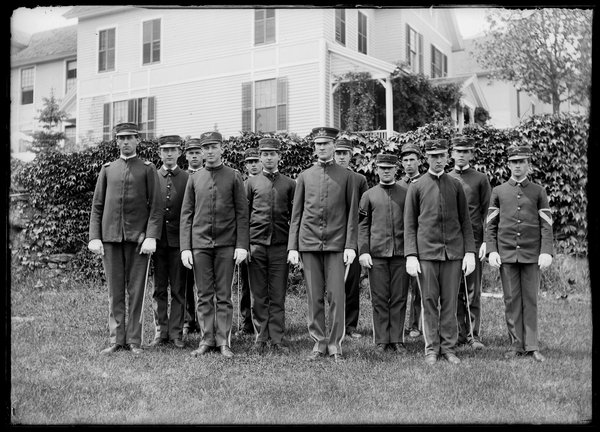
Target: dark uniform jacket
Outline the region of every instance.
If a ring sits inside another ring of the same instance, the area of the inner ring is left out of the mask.
[[[357,197],[356,203],[358,205],[363,194],[369,189],[366,177],[363,175],[359,173],[350,170],[354,176],[354,180],[356,189]]]
[[[486,241],[487,253],[498,252],[503,263],[537,263],[540,253],[553,254],[552,214],[544,188],[525,179],[518,185],[516,181],[511,179],[493,189],[487,218]]]
[[[416,256],[420,259],[427,260],[461,260],[467,252],[475,253],[475,246],[466,197],[463,187],[459,181],[445,173],[438,177],[428,172],[421,177],[417,182],[411,183],[408,189],[404,214],[405,256]]]
[[[248,250],[248,210],[247,201],[241,174],[236,170],[222,164],[217,167],[204,167],[189,177],[186,187],[182,205],[180,225],[180,251],[200,248],[211,248],[229,246]]]
[[[318,162],[298,175],[296,185],[288,245],[288,250],[295,250],[309,252],[341,252],[345,249],[357,249],[358,207],[356,203],[358,199],[351,171],[340,166],[332,161],[324,163]]]
[[[144,161],[135,156],[126,160],[121,157],[112,162],[104,164],[99,174],[94,193],[90,217],[89,240],[99,239],[105,242],[141,242],[145,238],[161,239],[161,226],[163,213],[158,176],[155,166],[150,161]]]
[[[161,195],[163,199],[164,211],[164,216],[162,226],[162,233],[161,238],[158,244],[164,247],[172,247],[179,248],[180,241],[179,237],[180,231],[180,219],[183,197],[189,174],[177,166],[172,169],[171,176],[164,165],[158,170],[160,185]]]
[[[263,173],[250,178],[246,182],[246,191],[248,202],[250,225],[249,231],[250,243],[266,246],[288,244],[289,225],[292,209],[295,186],[294,180],[278,172],[272,173]]]
[[[417,175],[411,178],[407,175],[405,175],[402,179],[398,180],[398,182],[397,183],[406,188],[412,183],[416,182],[422,175],[423,174],[419,173]]]
[[[488,210],[491,193],[491,187],[488,179],[486,175],[470,167],[463,170],[456,168],[447,174],[458,179],[463,183],[469,207],[469,211],[476,248],[480,246],[484,240],[485,222]]]
[[[397,183],[386,185],[380,183],[366,191],[362,196],[359,208],[359,235],[358,239],[359,255],[368,253],[373,257],[381,257],[404,256],[404,223],[403,218],[405,201],[407,192],[406,188]]]

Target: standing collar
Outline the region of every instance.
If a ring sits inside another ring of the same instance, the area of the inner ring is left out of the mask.
[[[456,166],[454,168],[457,173],[463,173],[469,169],[470,168],[470,164],[466,164],[463,168],[460,168]]]
[[[529,183],[529,181],[527,177],[526,177],[522,180],[520,182],[516,181],[512,176],[509,180],[509,184],[513,185],[511,186],[515,186],[519,185],[523,187],[526,187]]]
[[[222,161],[219,165],[212,167],[204,165],[206,166],[204,168],[209,171],[214,171],[222,169],[224,166],[223,162]]]
[[[335,163],[333,158],[330,159],[326,161],[323,161],[317,160],[317,165],[324,167],[330,166],[334,164]]]
[[[126,161],[130,159],[138,157],[136,153],[131,156],[125,156],[121,154],[120,157],[122,159]]]
[[[164,166],[166,165],[162,165],[159,171],[160,171],[161,175],[166,176],[167,176],[168,173],[168,169]],[[175,166],[175,167],[171,169],[173,175],[175,176],[179,173],[180,169],[178,165]]]
[[[446,172],[443,170],[439,173],[435,173],[430,169],[429,168],[428,173],[433,177],[437,177],[438,179]]]

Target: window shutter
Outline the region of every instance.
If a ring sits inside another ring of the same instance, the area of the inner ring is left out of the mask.
[[[148,107],[147,130],[147,135],[148,139],[153,139],[155,136],[155,118],[156,118],[155,114],[156,110],[155,103],[155,97],[148,97]]]
[[[435,49],[433,45],[431,45],[431,73],[430,77],[433,78],[436,76],[435,73]]]
[[[277,131],[287,131],[288,127],[288,82],[286,77],[280,77],[277,81]]]
[[[447,75],[447,56],[442,54],[443,62],[443,75],[441,76],[446,77]]]
[[[242,85],[242,131],[252,131],[252,104],[253,106],[252,97],[252,82],[243,82]]]
[[[333,95],[333,126],[338,129],[340,129],[340,92],[338,89]]]
[[[111,137],[111,122],[110,109],[111,105],[110,103],[106,103],[104,104],[103,105],[103,141],[110,141]]]
[[[132,99],[127,101],[128,103],[128,111],[127,120],[128,122],[132,122],[139,123],[136,113],[136,111],[137,99]]]
[[[423,58],[423,36],[420,34],[418,34],[418,58],[419,63],[418,68],[419,66],[418,72],[420,73],[424,73]]]

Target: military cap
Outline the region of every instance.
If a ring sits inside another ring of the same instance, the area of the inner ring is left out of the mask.
[[[132,135],[139,135],[139,128],[137,124],[133,123],[121,123],[116,125],[114,129],[115,131],[115,136]]]
[[[448,141],[445,139],[437,139],[435,140],[429,140],[425,141],[424,146],[426,154],[430,155],[435,154],[447,153],[448,149]]]
[[[281,143],[278,138],[271,138],[267,137],[259,140],[259,151],[280,151]]]
[[[202,149],[201,139],[197,138],[190,138],[186,143],[185,149],[186,151],[198,149]]]
[[[258,160],[260,159],[259,154],[259,152],[257,148],[247,148],[244,153],[245,161],[252,160]]]
[[[453,138],[452,137],[451,143],[452,141],[452,146],[454,150],[473,150],[475,146],[475,141],[471,138],[464,136],[458,136]]]
[[[335,151],[350,151],[352,154],[353,147],[352,142],[345,138],[339,138],[335,140]]]
[[[512,160],[526,159],[530,157],[532,153],[530,147],[526,145],[518,144],[513,144],[508,148],[507,152],[509,161]]]
[[[178,135],[168,135],[164,136],[161,136],[158,141],[159,144],[159,148],[181,148],[181,143],[182,141],[180,136]]]
[[[339,133],[338,129],[330,127],[320,127],[312,129],[313,140],[315,143],[333,141]]]
[[[404,144],[401,149],[400,155],[403,156],[406,154],[413,153],[419,156],[421,156],[421,150],[418,144],[410,142]]]
[[[202,146],[210,144],[222,144],[222,136],[219,132],[213,131],[209,132],[207,132],[203,133],[200,137],[200,145]]]
[[[380,153],[382,154],[377,154],[375,164],[379,167],[396,167],[398,162],[398,158],[396,155],[390,154],[386,154]]]

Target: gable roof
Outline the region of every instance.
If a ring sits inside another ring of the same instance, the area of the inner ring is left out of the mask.
[[[475,42],[483,39],[483,35],[482,37],[471,38],[463,40],[464,44],[464,49],[453,53],[454,75],[470,75],[474,74],[481,75],[485,75],[491,72],[491,70],[483,68],[477,61],[473,52],[476,48]]]
[[[18,67],[26,65],[45,62],[70,57],[75,57],[77,54],[77,25],[63,27],[33,34],[29,42],[28,46],[17,53],[11,56],[11,67]]]
[[[470,74],[472,75],[467,75],[455,77],[448,77],[431,79],[431,83],[436,86],[447,84],[457,84],[464,98],[465,97],[471,94],[476,105],[484,108],[488,111],[488,106],[487,101],[478,80],[477,74]]]

